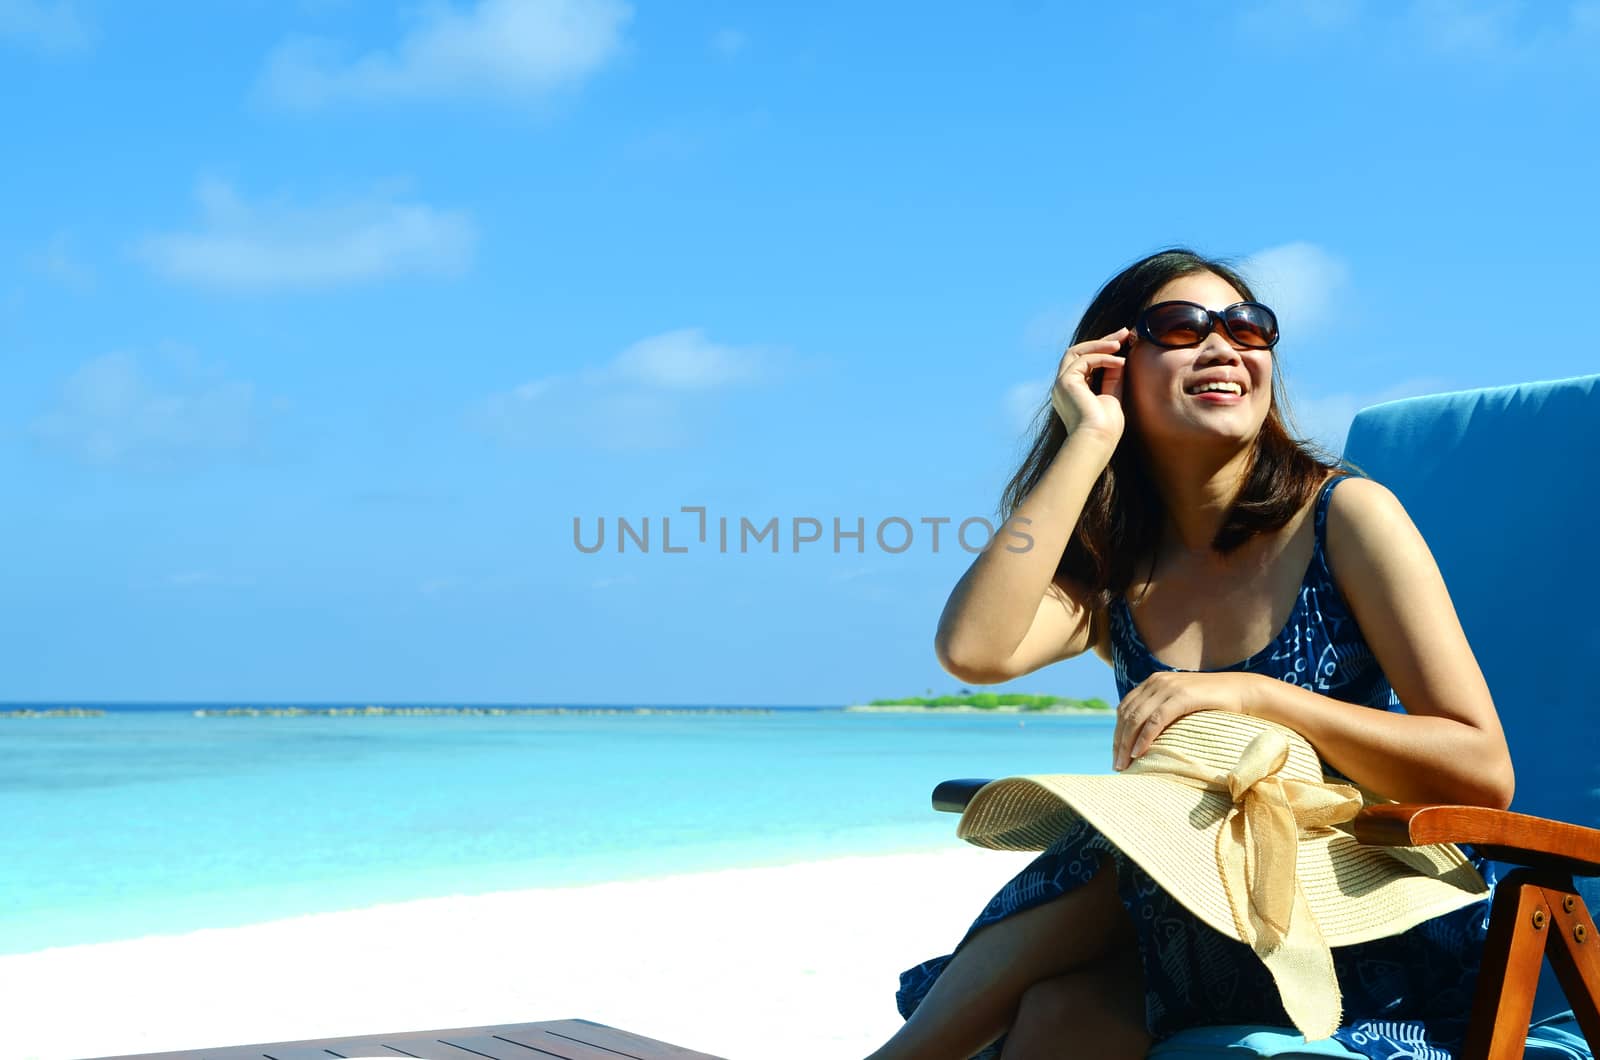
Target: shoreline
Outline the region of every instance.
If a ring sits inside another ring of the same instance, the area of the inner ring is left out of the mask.
[[[1032,708],[1021,705],[1001,705],[993,707],[979,707],[967,705],[957,705],[932,707],[909,704],[887,705],[849,705],[842,708],[845,713],[882,713],[939,715],[946,714],[986,714],[1057,715],[1088,715],[1115,718],[1115,710],[1070,706]]]
[[[0,957],[0,993],[14,1003],[6,1042],[15,1060],[48,1060],[390,1031],[585,1018],[722,1057],[807,1058],[870,1053],[901,1024],[893,1000],[899,972],[952,949],[989,898],[1035,855],[974,848],[951,837],[950,849],[827,859],[585,885],[430,898],[228,928],[55,948]],[[820,1017],[795,1025],[796,1006]],[[773,1026],[787,1027],[783,1042],[772,1039]],[[96,1019],[81,1019],[89,1003]]]

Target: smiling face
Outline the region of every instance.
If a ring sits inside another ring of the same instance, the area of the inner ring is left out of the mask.
[[[1219,324],[1199,344],[1178,348],[1164,348],[1138,337],[1129,351],[1124,385],[1147,446],[1167,441],[1200,442],[1207,440],[1253,443],[1271,408],[1272,351],[1238,346]],[[1184,299],[1217,311],[1246,298],[1230,284],[1211,272],[1202,272],[1179,277],[1162,286],[1145,304]]]

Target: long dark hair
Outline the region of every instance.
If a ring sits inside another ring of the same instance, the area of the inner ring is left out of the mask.
[[[1052,579],[1059,585],[1068,581],[1087,593],[1086,605],[1102,609],[1132,584],[1138,562],[1147,559],[1153,563],[1166,513],[1140,443],[1133,402],[1124,400],[1125,429],[1109,463],[1093,486]],[[1272,358],[1272,394],[1268,414],[1257,438],[1240,491],[1211,545],[1226,556],[1257,534],[1279,530],[1310,499],[1329,470],[1344,470],[1320,446],[1291,434],[1284,417],[1288,410],[1276,349]],[[1166,284],[1181,276],[1209,272],[1227,281],[1246,300],[1257,300],[1248,283],[1226,262],[1206,258],[1187,248],[1171,247],[1145,257],[1121,271],[1098,291],[1079,322],[1069,345],[1097,338],[1132,324],[1143,305]],[[1047,416],[1023,462],[1003,491],[999,513],[1003,525],[1037,484],[1067,438],[1066,427],[1047,401],[1041,412]]]

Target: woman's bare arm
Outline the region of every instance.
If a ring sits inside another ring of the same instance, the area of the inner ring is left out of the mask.
[[[1495,705],[1458,619],[1436,561],[1403,506],[1386,487],[1370,480],[1355,478],[1339,485],[1329,502],[1326,549],[1336,581],[1365,638],[1407,713],[1391,713],[1335,700],[1284,682],[1260,682],[1247,701],[1247,712],[1293,727],[1308,739],[1326,762],[1357,782],[1398,801],[1509,807],[1514,789],[1514,771]]]
[[[1052,579],[1093,484],[1110,459],[1111,447],[1088,433],[1069,436],[1036,485],[956,585],[942,613],[935,639],[935,652],[942,666],[955,677],[973,684],[998,683],[1083,652],[1092,644],[1091,612],[1076,595],[1053,584]],[[1025,542],[1012,534],[1014,528],[1032,540]]]

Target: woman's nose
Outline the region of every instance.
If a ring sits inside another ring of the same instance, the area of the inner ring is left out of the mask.
[[[1243,347],[1235,346],[1231,339],[1219,325],[1200,344],[1199,351],[1202,359],[1209,361],[1214,360],[1224,360],[1242,363]]]

